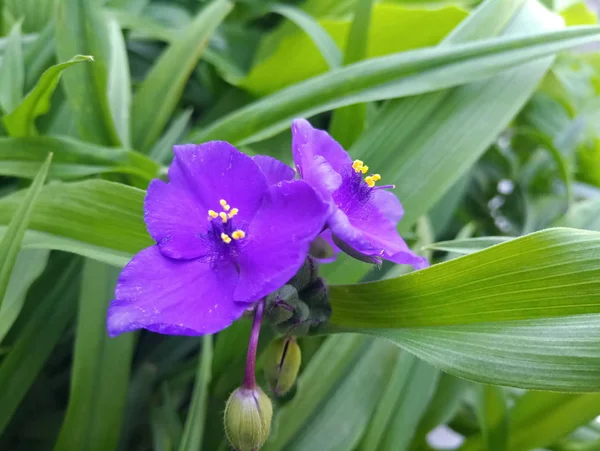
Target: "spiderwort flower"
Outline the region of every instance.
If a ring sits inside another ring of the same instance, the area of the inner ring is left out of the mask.
[[[348,153],[326,132],[312,127],[309,122],[303,119],[296,119],[292,125],[292,146],[294,161],[302,179],[310,183],[330,206],[330,214],[327,224],[332,233],[334,241],[342,250],[354,257],[375,263],[385,259],[400,264],[409,264],[418,269],[428,266],[427,260],[411,252],[395,228],[404,213],[397,196],[385,189],[395,188],[391,185],[376,186],[382,178],[380,174],[370,172],[369,167],[359,160],[352,161]]]
[[[117,284],[115,295],[108,312],[107,327],[111,336],[141,328],[165,334],[198,335],[216,332],[228,326],[257,301],[284,285],[301,267],[306,257],[310,242],[321,232],[329,209],[308,183],[298,180],[282,180],[276,172],[279,166],[270,160],[264,160],[262,165],[225,142],[215,141],[199,145],[174,146],[174,159],[169,169],[169,182],[151,181],[145,200],[145,221],[150,234],[157,244],[139,252],[123,270]]]

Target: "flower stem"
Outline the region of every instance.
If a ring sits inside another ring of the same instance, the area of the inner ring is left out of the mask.
[[[260,299],[257,303],[255,307],[254,317],[248,348],[245,372],[243,384],[243,387],[247,389],[255,389],[257,385],[255,373],[256,371],[256,357],[262,318],[264,309],[264,299]]]

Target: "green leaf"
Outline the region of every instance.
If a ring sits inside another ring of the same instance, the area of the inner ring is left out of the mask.
[[[3,81],[0,84],[0,107],[6,112],[14,110],[22,99],[24,88],[24,60],[22,46],[21,22],[17,22],[11,29],[2,58],[0,61],[0,79]]]
[[[187,417],[181,442],[179,447],[179,451],[201,451],[204,429],[205,420],[207,413],[207,403],[209,395],[209,386],[211,378],[211,366],[213,354],[212,343],[212,335],[207,335],[202,338],[202,346],[201,355],[198,364],[192,401]]]
[[[480,237],[438,242],[425,246],[424,249],[446,251],[461,254],[471,254],[495,245],[510,241],[513,237]]]
[[[40,275],[45,270],[49,255],[49,250],[44,250],[33,249],[31,250],[22,250],[17,257],[6,291],[0,312],[0,343],[2,343],[7,334],[22,310],[27,292],[31,285]]]
[[[4,431],[13,415],[32,385],[55,346],[61,338],[66,327],[74,317],[76,308],[76,298],[79,261],[74,259],[59,268],[59,273],[54,275],[51,279],[45,281],[43,289],[34,291],[35,299],[28,298],[27,303],[35,302],[35,308],[31,310],[30,315],[24,320],[18,336],[11,349],[0,365],[0,392],[4,394],[0,399],[0,433]]]
[[[387,384],[399,351],[385,342],[372,340],[364,337],[346,336],[329,338],[313,358],[300,377],[298,383],[298,390],[294,398],[279,411],[276,420],[277,424],[263,449],[267,451],[285,450],[296,451],[302,450],[309,451],[317,449],[324,451],[355,449],[381,396],[382,391]],[[341,424],[344,424],[344,434],[331,434]]]
[[[597,39],[600,27],[575,27],[564,30],[537,33],[533,35],[503,37],[487,41],[410,51],[363,61],[321,75],[289,87],[238,110],[217,121],[206,129],[193,133],[190,138],[193,142],[203,142],[215,139],[224,139],[236,144],[248,144],[271,136],[287,127],[296,116],[308,116],[339,107],[359,103],[420,94],[467,83],[489,77],[502,71]],[[510,72],[501,75],[499,79],[464,88],[474,93],[490,84],[497,93],[507,79],[513,79],[519,72]],[[528,77],[537,83],[541,77],[539,67],[543,67],[542,75],[549,63],[546,59],[534,63],[538,69]],[[533,88],[516,92],[523,100],[514,103],[510,112],[514,115],[515,104],[520,107]],[[458,90],[452,96],[456,103],[461,94]],[[506,110],[501,109],[502,118],[508,116]],[[398,158],[395,164],[404,163]],[[497,125],[498,133],[503,127]],[[460,118],[461,123],[465,123],[465,118]],[[402,155],[412,155],[406,152]]]
[[[529,392],[520,397],[510,412],[510,434],[507,438],[509,442],[507,449],[514,451],[524,451],[542,448],[552,444],[572,431],[594,419],[598,414],[598,405],[600,401],[600,394],[570,394]],[[479,436],[468,440],[459,451],[482,451],[486,449]]]
[[[349,31],[344,59],[345,65],[360,61],[366,57],[370,22],[371,20],[371,12],[373,5],[373,0],[358,0],[356,3],[356,11]],[[364,130],[366,121],[366,104],[358,104],[349,106],[336,110],[333,114],[330,127],[330,133],[343,147],[348,148],[352,145]]]
[[[35,86],[10,114],[4,116],[3,121],[8,132],[11,136],[18,137],[32,135],[37,135],[37,131],[35,127],[35,120],[37,117],[47,113],[50,108],[50,100],[59,82],[62,71],[67,68],[77,63],[94,61],[91,56],[86,56],[78,55],[66,62],[55,65],[45,71],[38,82]]]
[[[371,13],[364,18],[370,22],[366,57],[370,58],[435,45],[469,14],[466,10],[453,5],[446,5],[436,8],[420,7],[392,4],[388,2],[376,2]],[[294,24],[287,22],[281,28],[263,37],[251,70],[246,78],[241,81],[241,87],[258,96],[264,96],[327,71],[333,67],[328,64],[322,50],[315,42],[314,37],[299,31]],[[318,20],[318,24],[331,38],[339,49],[344,53],[351,44],[348,39],[358,1],[352,0],[348,5],[348,13],[337,17],[330,12],[325,12],[328,7],[321,10],[322,14],[315,14],[315,9],[305,3],[298,6]],[[427,27],[428,33],[420,32]],[[366,14],[363,9],[360,14]]]
[[[134,151],[99,146],[65,137],[37,136],[39,137],[9,138],[0,138],[0,175],[13,176],[28,178],[34,177],[41,162],[43,162],[49,152],[53,153],[53,163],[49,172],[49,177],[70,180],[103,173],[118,173],[135,175],[147,180],[155,178],[159,171],[159,165],[154,162],[147,157]]]
[[[594,391],[600,389],[600,351],[593,346],[599,332],[600,295],[597,288],[600,265],[596,257],[600,243],[600,233],[573,229],[550,229],[523,237],[444,263],[394,279],[349,286],[330,286],[333,313],[329,330],[362,332],[392,340],[435,366],[456,375],[485,383],[555,391]]]
[[[337,44],[331,38],[328,34],[313,17],[299,9],[294,7],[281,4],[275,4],[268,9],[273,12],[281,15],[294,23],[306,33],[317,47],[330,68],[333,69],[341,66],[342,56]]]
[[[381,451],[403,451],[408,449],[420,419],[425,411],[434,392],[439,373],[436,369],[412,355],[404,352],[397,361],[396,366],[382,395],[381,400],[372,418],[368,429],[358,449],[362,451],[376,450]]]
[[[154,243],[146,231],[143,219],[143,207],[144,191],[120,184],[97,180],[91,180],[82,182],[47,185],[40,195],[31,219],[29,228],[24,241],[24,248],[35,248],[57,249],[75,253],[114,265],[124,266],[134,253]],[[23,191],[0,199],[0,225],[8,223],[23,200]],[[0,228],[0,235],[5,231]]]
[[[172,147],[179,142],[188,126],[193,112],[191,108],[185,110],[175,117],[166,131],[149,152],[149,157],[160,163],[167,163],[173,155]]]
[[[478,385],[476,392],[476,413],[479,422],[486,451],[506,451],[509,437],[509,423],[507,403],[503,389],[499,387],[488,385]]]
[[[158,60],[139,87],[134,97],[133,106],[132,140],[135,148],[144,151],[148,151],[158,138],[178,103],[186,83],[208,44],[210,38],[216,29],[232,8],[232,4],[227,0],[215,0],[199,13],[197,17],[177,39],[173,41]]]
[[[115,450],[118,443],[129,381],[130,366],[134,348],[135,334],[127,334],[114,338],[108,338],[105,316],[108,302],[113,297],[114,289],[119,271],[101,263],[87,260],[84,265],[80,294],[69,402],[65,418],[58,438],[54,447],[55,451],[80,449],[106,451]]]
[[[52,154],[49,154],[39,170],[34,180],[24,196],[21,203],[15,209],[14,214],[11,218],[6,231],[0,243],[0,306],[2,305],[12,272],[14,266],[19,252],[24,235],[32,216],[36,202],[45,181],[52,158]]]
[[[108,99],[109,66],[111,59],[111,53],[108,23],[96,0],[61,0],[56,3],[56,27],[55,36],[58,59],[65,61],[77,54],[92,55],[95,59],[94,64],[76,66],[65,73],[63,86],[69,103],[75,115],[81,137],[93,143],[107,145],[121,145],[120,138],[114,123]]]
[[[107,26],[108,40],[110,47],[110,56],[107,85],[108,106],[119,137],[122,145],[126,147],[131,147],[130,130],[131,90],[131,84],[126,46],[121,29],[115,18],[107,17]]]

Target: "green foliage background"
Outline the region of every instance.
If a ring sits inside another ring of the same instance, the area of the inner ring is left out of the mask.
[[[162,336],[140,331],[109,340],[105,331],[105,315],[120,268],[137,252],[151,243],[142,219],[144,191],[151,178],[164,177],[174,143],[228,140],[249,154],[263,153],[290,161],[290,120],[307,116],[394,185],[407,213],[399,228],[413,248],[436,264],[415,274],[392,264],[377,270],[344,257],[321,269],[331,286],[333,316],[322,336],[301,338],[303,362],[298,385],[291,395],[276,401],[273,430],[264,451],[414,451],[435,449],[427,434],[442,424],[464,438],[460,451],[591,451],[600,449],[600,330],[600,58],[593,45],[600,40],[596,15],[580,0],[489,0],[485,1],[353,0],[211,0],[3,0],[0,9],[0,449],[69,451],[228,450],[221,423],[225,400],[242,379],[249,324],[243,319],[218,335],[199,338]],[[261,349],[272,335],[264,329]]]

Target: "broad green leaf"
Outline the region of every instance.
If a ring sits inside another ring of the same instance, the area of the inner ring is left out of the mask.
[[[74,317],[76,308],[76,298],[79,260],[73,259],[59,268],[59,272],[47,282],[43,288],[34,292],[36,299],[28,299],[26,303],[35,302],[35,308],[31,309],[29,316],[23,321],[18,336],[9,352],[0,365],[0,391],[3,395],[0,399],[0,432],[4,431],[10,420],[38,375],[55,346],[62,337],[64,330]]]
[[[352,104],[415,95],[476,81],[545,56],[598,39],[600,27],[586,26],[557,31],[541,32],[526,36],[510,36],[479,42],[411,51],[367,60],[344,67],[291,86],[234,112],[217,121],[206,129],[193,133],[190,138],[193,142],[203,142],[214,139],[223,139],[238,144],[248,144],[271,136],[287,127],[295,117],[306,116]],[[521,82],[527,89],[518,90],[510,109],[501,109],[498,114],[506,123],[533,91],[526,82],[535,86],[549,65],[549,61],[543,59],[534,63],[537,70],[526,69],[531,73],[528,78],[523,75],[522,68],[507,72],[496,79],[465,87],[473,96],[486,87],[493,87],[496,93],[505,87],[507,78],[513,81],[523,78]],[[452,91],[445,106],[456,109],[463,91]],[[502,128],[503,123],[496,122],[495,136]],[[466,117],[451,116],[464,124]],[[436,113],[448,115],[448,110],[440,110]],[[413,168],[406,164],[407,170],[414,172]],[[428,124],[439,126],[436,120]],[[429,133],[420,133],[424,137],[429,137]],[[404,163],[399,158],[394,164]],[[485,127],[486,136],[491,134]],[[461,164],[470,165],[468,160]]]
[[[78,449],[105,451],[115,450],[118,443],[129,381],[130,366],[134,348],[135,334],[126,334],[112,339],[107,334],[105,317],[107,305],[114,293],[114,289],[119,271],[102,263],[87,260],[84,265],[79,298],[79,308],[76,331],[74,356],[71,378],[71,387],[66,415],[56,443],[54,447],[55,451],[66,451]]]
[[[449,6],[433,8],[422,8],[382,3],[378,3],[373,6],[372,16],[364,18],[371,21],[366,56],[370,58],[428,46],[435,45],[467,15],[467,11],[455,6]],[[263,39],[253,67],[241,86],[256,95],[263,96],[269,94],[298,82],[325,72],[332,67],[327,61],[321,47],[316,44],[313,37],[288,26],[274,32]],[[352,22],[352,14],[336,18],[328,14],[324,17],[313,14],[303,4],[303,9],[316,18],[321,19],[317,22],[331,38],[340,50],[345,54]],[[355,11],[357,2],[353,0],[350,13]],[[428,33],[419,32],[427,26]],[[289,55],[295,55],[292,60]]]
[[[18,256],[23,238],[32,216],[36,201],[40,194],[48,172],[52,158],[52,154],[49,154],[39,170],[29,189],[27,190],[20,203],[15,209],[14,214],[8,223],[8,227],[0,243],[0,306],[2,305],[9,283],[12,271]]]
[[[58,84],[63,70],[77,63],[94,61],[91,56],[86,56],[78,55],[66,62],[55,65],[45,71],[35,86],[12,112],[3,118],[4,124],[10,136],[18,137],[38,134],[35,125],[35,120],[37,117],[47,113],[50,108],[50,100]]]
[[[476,399],[475,408],[479,423],[486,451],[506,451],[509,437],[508,410],[507,402],[503,388],[490,385],[479,385],[476,390]]]
[[[23,28],[25,32],[34,32],[42,30],[52,18],[52,13],[54,5],[58,0],[5,0],[5,13],[9,14],[13,17],[23,19]]]
[[[120,184],[97,180],[91,180],[82,182],[47,185],[39,196],[24,242],[25,248],[44,248],[63,250],[103,261],[113,265],[124,266],[134,253],[153,244],[143,222],[143,207],[144,191]],[[24,198],[23,191],[0,199],[0,225],[8,224]],[[0,235],[6,232],[0,228]]]
[[[0,138],[0,175],[33,178],[40,164],[46,157],[49,152],[53,153],[53,163],[49,172],[49,177],[70,180],[103,173],[118,173],[135,175],[149,181],[157,176],[160,166],[147,157],[134,151],[99,146],[65,137],[37,136],[39,137],[7,138]]]
[[[111,63],[111,50],[107,17],[96,0],[61,0],[56,3],[56,26],[55,37],[57,54],[60,60],[65,61],[77,54],[92,55],[96,61],[92,64],[75,66],[65,73],[63,85],[67,98],[76,118],[80,135],[86,140],[97,144],[110,145],[117,145],[121,144],[118,132],[113,119],[108,99],[109,64]]]
[[[45,270],[49,255],[49,250],[30,249],[32,250],[22,250],[17,257],[6,291],[0,312],[0,342],[1,344],[8,332],[19,315],[23,306],[27,292],[31,285],[40,275]]]
[[[369,427],[364,436],[358,449],[362,451],[403,451],[408,449],[422,414],[424,413],[433,394],[437,382],[439,371],[412,355],[404,352],[398,360],[375,412],[371,419]]]
[[[340,66],[342,62],[342,56],[340,51],[336,44],[325,30],[315,21],[313,17],[299,9],[294,7],[281,4],[277,4],[270,7],[270,11],[274,12],[283,16],[291,21],[301,28],[317,47],[331,70]]]
[[[349,30],[344,59],[344,64],[350,64],[365,59],[367,50],[369,30],[371,19],[371,12],[373,8],[373,0],[360,0],[356,2],[356,9],[352,23]],[[358,104],[349,106],[336,110],[333,114],[330,126],[330,133],[343,147],[348,148],[352,145],[364,130],[366,121],[366,104]]]
[[[391,340],[432,364],[455,375],[486,383],[556,391],[600,391],[600,365],[597,358],[600,353],[593,345],[599,334],[600,297],[597,288],[600,267],[595,256],[600,245],[600,233],[573,229],[549,229],[523,237],[444,263],[394,279],[351,286],[330,286],[332,307],[331,330],[359,331]]]
[[[34,42],[26,47],[24,52],[25,72],[25,91],[28,92],[35,86],[45,70],[54,63],[56,58],[54,41],[55,25],[51,20],[37,36]]]
[[[3,80],[0,84],[0,108],[7,112],[14,110],[21,101],[23,96],[24,86],[24,61],[22,45],[21,22],[17,22],[12,28],[8,38],[4,52],[0,61],[0,80]]]
[[[231,10],[232,4],[227,0],[215,0],[201,11],[196,18],[178,38],[171,43],[158,60],[139,87],[134,97],[132,109],[133,118],[132,127],[132,140],[134,147],[143,151],[148,151],[160,135],[176,107],[188,79],[198,62],[216,28]]]
[[[520,397],[510,412],[510,433],[508,437],[508,449],[512,451],[525,451],[542,448],[552,444],[572,431],[594,419],[599,413],[600,394],[570,394],[530,392]],[[482,451],[486,449],[480,438],[476,437],[467,441],[459,451]]]
[[[309,451],[317,449],[324,451],[355,449],[380,398],[382,391],[387,384],[398,353],[387,343],[363,337],[332,337],[323,345],[300,377],[298,383],[298,390],[294,398],[277,413],[277,425],[263,449],[267,451],[274,451],[284,449],[292,451],[304,450]],[[344,424],[344,433],[331,434],[340,424]]]
[[[510,241],[513,237],[475,237],[477,238],[460,239],[449,241],[438,242],[425,246],[425,249],[445,251],[461,254],[471,254],[495,245]]]
[[[211,365],[213,356],[212,339],[212,335],[207,335],[202,338],[201,358],[199,359],[191,405],[188,413],[181,442],[179,447],[179,451],[201,451],[204,431],[204,426],[207,413],[207,403],[209,395],[209,386],[211,378]]]

